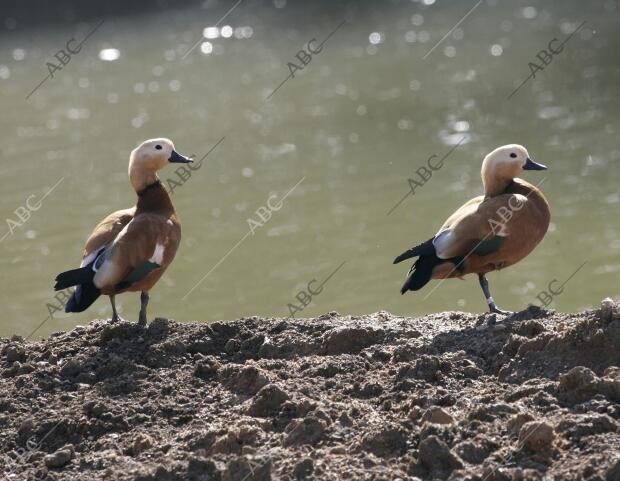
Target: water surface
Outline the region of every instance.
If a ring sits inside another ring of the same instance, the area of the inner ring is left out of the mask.
[[[595,305],[605,296],[617,296],[620,273],[619,65],[618,6],[617,1],[415,2],[258,2],[246,0],[217,22],[236,2],[187,3],[172,7],[160,2],[102,11],[63,3],[36,14],[23,3],[2,13],[0,52],[0,134],[3,236],[0,246],[2,320],[0,334],[40,335],[86,323],[94,317],[111,315],[108,300],[102,297],[87,313],[68,315],[54,311],[53,279],[58,272],[78,265],[86,236],[103,216],[136,201],[127,179],[128,152],[143,140],[157,136],[171,137],[180,152],[200,158],[213,149],[193,175],[174,190],[173,200],[183,223],[183,240],[176,259],[152,293],[149,314],[187,321],[287,315],[300,290],[315,288],[338,269],[298,316],[312,316],[334,310],[346,315],[386,310],[406,316],[445,310],[485,311],[486,307],[476,277],[431,284],[422,292],[400,296],[399,289],[408,266],[391,264],[397,254],[432,235],[457,206],[481,192],[480,163],[485,153],[504,143],[523,143],[537,161],[547,164],[549,171],[526,173],[526,180],[540,184],[551,204],[552,224],[544,241],[524,262],[489,277],[494,296],[502,308],[516,310],[526,307],[555,279],[562,282],[587,261],[550,306],[566,312]],[[409,190],[408,181],[433,153],[441,157],[454,148],[439,171],[390,214],[386,215]],[[103,21],[77,54],[29,97],[25,98],[48,73],[47,65],[72,37],[79,42]],[[124,317],[136,319],[139,294],[125,294],[117,299]],[[554,39],[565,40],[585,21],[546,65],[536,55]],[[305,66],[295,55],[313,39],[314,49],[333,33]],[[508,98],[531,73],[530,61],[545,67]],[[289,61],[303,67],[266,100],[290,73]],[[181,182],[172,167],[161,178]],[[268,200],[279,208],[266,213]]]

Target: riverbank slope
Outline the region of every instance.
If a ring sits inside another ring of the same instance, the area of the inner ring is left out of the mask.
[[[560,314],[531,307],[505,322],[488,325],[494,315],[447,312],[416,318],[397,317],[385,312],[356,317],[329,314],[313,319],[250,319],[202,324],[156,319],[145,329],[126,321],[114,325],[100,319],[41,341],[27,342],[18,337],[0,340],[0,464],[17,479],[82,480],[109,479],[145,481],[153,480],[384,479],[520,480],[561,479],[620,481],[620,306],[606,301],[602,309],[573,314]]]

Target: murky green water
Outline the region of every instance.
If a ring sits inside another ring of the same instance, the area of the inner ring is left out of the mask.
[[[64,7],[34,16],[25,6],[2,12],[0,52],[0,138],[2,189],[0,254],[3,314],[0,335],[28,334],[43,322],[35,337],[110,314],[108,299],[102,297],[87,313],[68,315],[59,312],[45,322],[54,301],[53,279],[58,272],[78,265],[85,238],[104,214],[132,205],[135,199],[126,177],[128,152],[143,139],[170,136],[180,152],[201,157],[224,138],[172,197],[183,224],[183,241],[174,263],[152,293],[149,315],[185,321],[287,315],[298,291],[317,286],[338,269],[299,316],[314,316],[332,310],[350,314],[387,310],[404,316],[442,310],[484,311],[486,307],[475,276],[446,282],[433,292],[436,281],[419,293],[402,296],[398,292],[408,265],[392,266],[392,258],[413,244],[429,238],[456,207],[481,191],[479,172],[482,156],[495,147],[512,142],[525,144],[535,159],[550,166],[546,173],[527,173],[526,180],[541,184],[552,206],[552,225],[543,243],[522,263],[489,277],[494,297],[504,309],[523,309],[554,279],[564,282],[584,261],[588,261],[553,302],[555,309],[569,311],[594,305],[607,295],[618,297],[620,273],[619,18],[620,5],[614,0],[583,2],[497,1],[411,2],[245,2],[239,5],[188,54],[184,54],[235,4],[222,2],[101,14]],[[443,156],[460,141],[442,169],[389,215],[385,215],[410,189],[407,180],[432,154]],[[103,19],[103,23],[68,62],[26,100],[26,96],[49,73],[46,65],[71,37],[80,42]],[[290,73],[286,62],[302,63],[294,55],[311,40],[313,50],[345,20],[304,67],[265,100]],[[546,66],[535,56],[555,38],[561,42],[586,21]],[[137,318],[138,294],[125,294],[118,299],[125,318]],[[531,72],[528,61],[544,66],[509,99],[509,95]],[[171,167],[162,177],[181,182]],[[435,46],[470,11],[457,28]]]

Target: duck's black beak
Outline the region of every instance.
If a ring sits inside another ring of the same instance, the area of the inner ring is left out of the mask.
[[[193,162],[193,160],[180,154],[173,150],[172,150],[171,154],[168,160],[172,163],[189,163]]]
[[[523,167],[524,170],[547,170],[546,166],[542,164],[540,164],[528,157]]]

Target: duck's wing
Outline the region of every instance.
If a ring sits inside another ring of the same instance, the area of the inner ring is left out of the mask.
[[[122,230],[130,223],[134,216],[135,208],[131,208],[117,211],[109,215],[100,222],[95,228],[87,240],[80,268],[69,270],[56,275],[54,289],[59,290],[74,286],[81,286],[90,289],[93,295],[91,303],[99,296],[98,292],[92,285],[94,273],[105,257],[106,250],[110,248],[113,242]],[[66,311],[69,312],[80,312],[91,304],[83,304],[81,311]]]
[[[470,200],[462,206],[448,218],[435,236],[428,240],[415,246],[399,255],[393,262],[395,264],[407,259],[424,255],[433,257],[436,255],[441,259],[450,257],[443,257],[438,253],[444,250],[450,250],[453,240],[451,236],[453,232],[451,228],[459,222],[463,218],[475,211],[484,198],[483,195]],[[412,270],[415,268],[412,265]]]
[[[147,276],[151,271],[162,266],[166,266],[171,262],[180,241],[180,229],[177,223],[160,215],[152,214],[140,214],[132,219],[118,234],[106,251],[101,260],[96,263],[96,272],[93,281],[96,286],[105,292],[117,289],[123,289]]]
[[[527,199],[523,194],[503,194],[491,198],[477,197],[467,202],[448,218],[433,240],[437,257],[444,259],[463,257],[473,254],[484,256],[498,251],[504,240],[510,233],[510,224],[515,222],[523,214],[522,209]]]
[[[97,225],[87,240],[83,254],[83,258],[81,266],[85,266],[95,259],[102,249],[110,245],[127,224],[133,219],[135,212],[135,207],[132,208],[116,211],[105,218]]]

